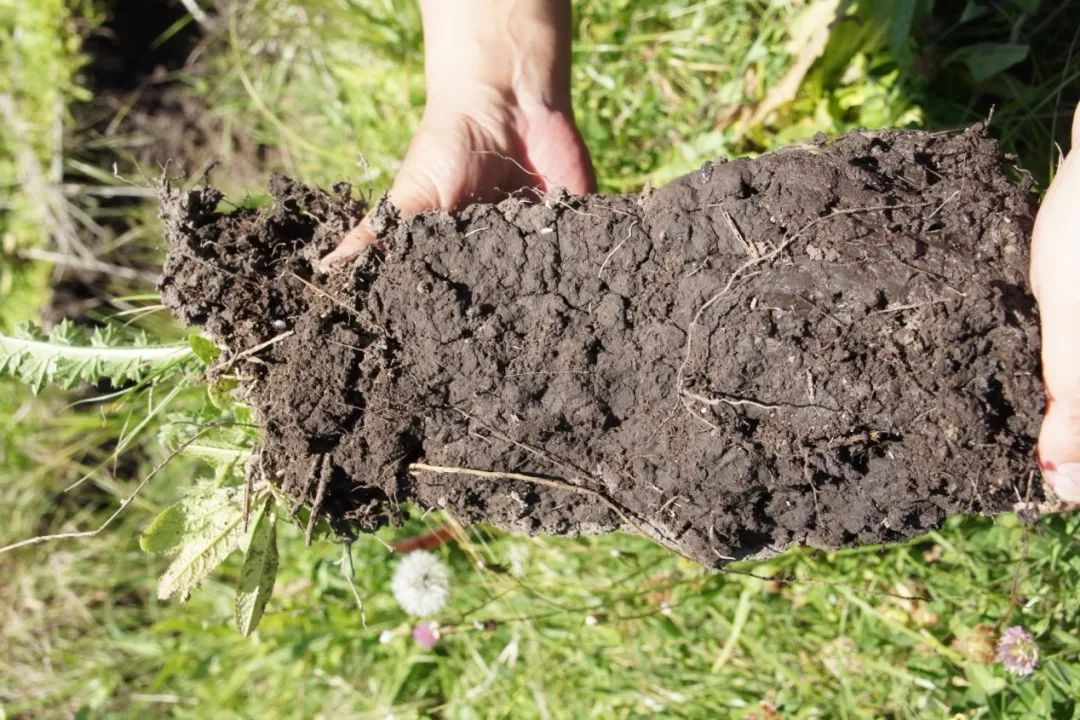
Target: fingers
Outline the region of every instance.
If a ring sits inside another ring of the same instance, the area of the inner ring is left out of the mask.
[[[1043,370],[1047,393],[1047,408],[1039,440],[1039,455],[1044,477],[1059,497],[1067,502],[1080,504],[1080,152],[1073,152],[1062,165],[1042,205],[1036,222],[1032,261],[1032,283],[1040,309],[1043,349]],[[1080,148],[1080,112],[1073,124],[1074,147]]]
[[[573,151],[579,156],[572,164],[561,182],[555,183],[563,186],[570,194],[581,195],[596,192],[596,181],[595,172],[589,155],[583,143]]]
[[[505,128],[481,113],[474,116],[457,113],[425,119],[411,143],[388,196],[403,217],[436,208],[454,209],[468,202],[495,201],[520,188],[535,187],[547,191],[559,186],[576,195],[595,191],[595,175],[588,151],[571,117],[551,110],[522,122],[522,128]],[[323,270],[348,260],[376,241],[370,212],[319,264]],[[518,131],[525,131],[523,136],[514,138]]]
[[[1074,503],[1080,503],[1080,302],[1061,291],[1056,279],[1051,276],[1039,291],[1043,344],[1043,366],[1047,395],[1047,406],[1039,441],[1039,455],[1045,479],[1062,499]]]
[[[575,171],[574,186],[568,185],[567,188],[570,193],[579,195],[597,192],[597,183],[595,169],[588,149],[580,132],[575,125],[574,130],[574,151],[578,158],[574,165]]]
[[[572,118],[562,113],[550,113],[537,118],[532,119],[524,130],[524,141],[528,151],[528,160],[542,179],[541,189],[549,191],[557,187],[565,188],[569,193],[578,195],[596,192],[595,173],[587,147]]]
[[[376,243],[377,238],[372,225],[372,212],[369,212],[358,225],[348,232],[335,249],[321,259],[319,264],[322,271],[327,272],[355,257],[367,247]],[[432,199],[431,194],[419,188],[414,188],[398,179],[389,194],[389,200],[398,210],[402,217],[406,217],[437,206],[439,201]]]
[[[546,157],[541,153],[540,166],[551,165],[544,173],[544,190],[549,191],[556,187],[564,187],[570,194],[581,195],[596,192],[596,181],[595,172],[587,148],[576,127],[572,126],[555,133],[558,144],[549,146],[562,154],[556,158]]]
[[[357,255],[366,247],[375,242],[375,236],[372,230],[369,214],[355,227],[347,233],[334,250],[322,258],[320,262],[320,269],[325,272]]]

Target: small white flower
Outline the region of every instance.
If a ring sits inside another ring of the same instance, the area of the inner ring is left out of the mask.
[[[419,617],[426,617],[436,614],[444,608],[450,596],[450,570],[441,559],[431,552],[421,550],[409,553],[399,562],[390,586],[398,603],[406,613]]]

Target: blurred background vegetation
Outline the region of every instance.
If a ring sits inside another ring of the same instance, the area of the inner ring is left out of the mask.
[[[324,541],[308,549],[294,527],[285,533],[278,586],[259,631],[245,639],[231,625],[233,561],[185,605],[155,600],[155,581],[166,562],[138,551],[138,532],[195,479],[238,470],[181,454],[99,535],[0,553],[0,718],[62,717],[605,718],[1079,718],[1079,517],[960,519],[906,546],[827,553],[795,550],[764,564],[706,573],[637,538],[525,539],[483,528],[455,528],[456,540],[438,549],[455,570],[454,593],[437,647],[421,649],[387,590],[395,559],[384,544],[453,521],[433,514],[344,548]],[[208,174],[237,203],[261,201],[265,176],[274,169],[323,185],[345,177],[366,193],[380,193],[391,180],[423,105],[421,32],[415,4],[385,0],[0,0],[0,332],[23,320],[124,324],[171,343],[188,334],[163,312],[152,286],[162,253],[153,186],[165,168],[198,181]],[[1080,3],[1066,0],[578,0],[574,72],[576,112],[606,191],[629,191],[664,182],[714,156],[763,152],[780,145],[859,127],[953,128],[988,118],[1015,163],[1045,187],[1058,161],[1080,93]],[[47,533],[97,528],[176,445],[177,426],[243,415],[191,372],[163,376],[119,395],[103,385],[32,394],[11,380],[0,380],[0,545]],[[1017,623],[1036,633],[1044,660],[1029,680],[1008,677],[991,656],[998,631]],[[250,446],[250,433],[217,437],[221,447]]]

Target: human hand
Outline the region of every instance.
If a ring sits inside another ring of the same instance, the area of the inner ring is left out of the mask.
[[[454,4],[439,0],[422,0],[428,97],[424,116],[389,192],[389,198],[403,216],[434,208],[453,210],[472,202],[496,201],[526,187],[544,191],[560,186],[577,195],[594,190],[595,181],[589,154],[573,120],[569,89],[570,37],[570,6],[568,0],[460,0]],[[370,213],[322,262],[325,267],[350,258],[375,239]]]
[[[571,116],[566,112],[544,109],[525,110],[507,105],[484,106],[477,102],[466,110],[443,110],[429,106],[389,192],[389,199],[403,216],[437,208],[452,210],[473,202],[493,202],[521,189],[533,188],[543,192],[562,186],[575,195],[593,191],[595,182],[588,152]],[[370,215],[348,233],[336,249],[323,259],[323,265],[331,265],[354,256],[375,239]]]
[[[1032,253],[1031,279],[1041,316],[1043,369],[1047,395],[1047,408],[1039,440],[1039,456],[1044,477],[1059,497],[1069,503],[1080,504],[1080,106],[1073,122],[1072,148],[1046,195],[1036,220]]]

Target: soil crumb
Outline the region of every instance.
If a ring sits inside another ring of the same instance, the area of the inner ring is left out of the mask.
[[[325,274],[314,263],[366,210],[343,183],[328,193],[276,176],[270,181],[272,208],[222,211],[219,191],[164,188],[162,210],[171,247],[160,288],[165,302],[185,323],[203,326],[226,350],[222,361],[248,378],[243,390],[264,431],[255,469],[344,535],[395,522],[405,500],[524,533],[599,533],[618,529],[641,533],[708,566],[803,545],[825,548],[906,540],[959,513],[994,513],[1046,499],[1032,459],[1042,402],[1037,314],[1027,284],[1028,249],[1035,204],[1029,185],[1008,179],[997,143],[979,126],[962,133],[859,132],[750,159],[714,162],[646,195],[522,198],[402,219],[385,203],[379,218],[387,252],[370,252],[346,270]]]

